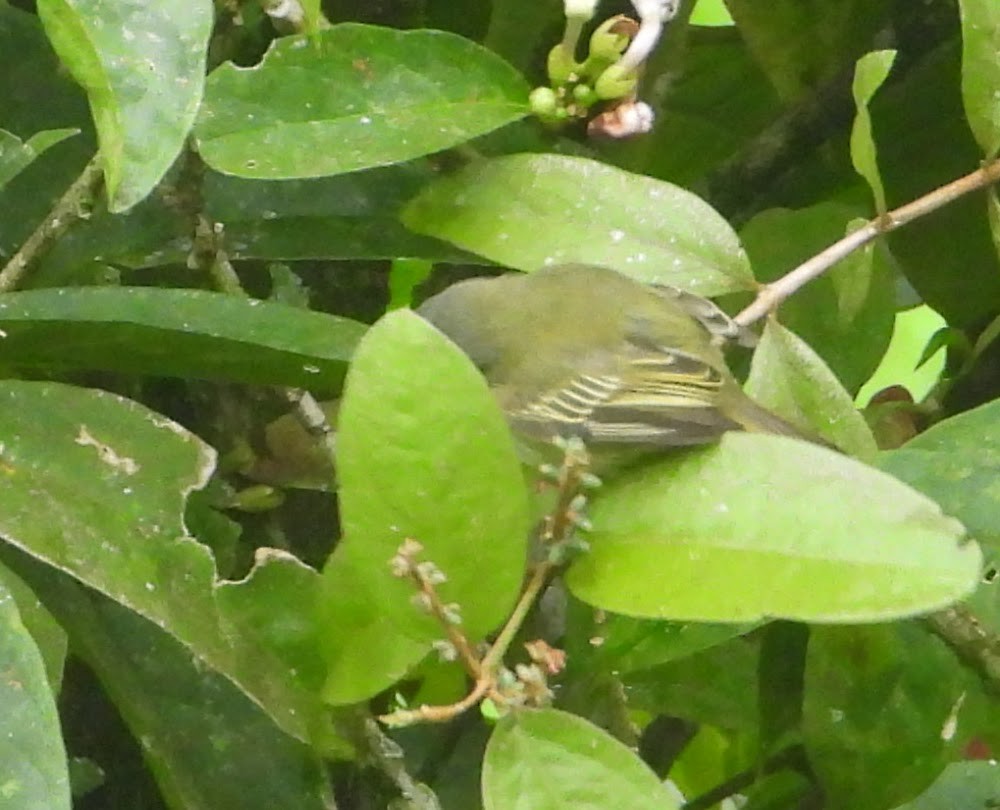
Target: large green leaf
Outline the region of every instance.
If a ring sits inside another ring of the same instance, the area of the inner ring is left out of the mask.
[[[485,810],[566,810],[605,810],[611,806],[633,810],[672,810],[679,806],[657,777],[628,747],[580,717],[553,709],[514,711],[499,723],[490,740],[483,765],[483,800]]]
[[[73,637],[74,651],[96,675],[135,738],[142,741],[143,755],[170,806],[190,810],[264,810],[279,807],[319,810],[330,807],[326,800],[324,771],[319,755],[275,726],[271,719],[220,674],[201,665],[182,644],[147,620],[71,580],[59,572],[36,564],[28,569],[28,576]],[[220,773],[255,774],[253,791],[248,791],[242,780],[219,778]]]
[[[527,115],[527,86],[522,77],[498,56],[468,40],[445,32],[425,30],[405,31],[348,23],[311,35],[277,39],[258,66],[248,69],[225,64],[209,75],[205,103],[196,127],[198,150],[208,164],[219,171],[244,177],[272,179],[317,177],[405,161],[459,144]]]
[[[6,335],[0,343],[0,365],[26,368],[99,369],[306,387],[334,392],[342,381],[351,352],[367,327],[352,320],[273,303],[197,290],[105,287],[36,290],[0,295],[0,327]]]
[[[301,644],[302,629],[280,644],[273,643],[275,626],[300,627],[305,616],[311,628],[319,575],[286,555],[264,555],[248,580],[218,587],[210,551],[187,534],[181,518],[186,494],[204,484],[214,464],[214,452],[180,426],[135,403],[110,394],[51,383],[0,382],[0,434],[3,438],[0,472],[0,536],[35,559],[63,571],[159,625],[193,651],[195,655],[235,683],[288,733],[328,749],[331,745],[326,714],[317,701],[320,667],[307,656],[318,656],[314,645]],[[0,544],[4,561],[11,566],[21,555]],[[242,611],[233,590],[255,607]]]
[[[844,628],[813,628],[808,650],[803,717],[804,740],[811,762],[821,780],[830,810],[880,810],[915,796],[936,778],[956,748],[957,738],[945,728],[952,714],[961,711],[966,677],[949,650],[915,622],[890,625]],[[961,713],[953,720],[962,724]]]
[[[38,10],[47,34],[64,65],[87,93],[97,130],[111,211],[124,211],[147,196],[179,154],[201,101],[208,41],[213,19],[213,5],[207,1],[164,0],[154,3],[126,3],[95,0],[40,0]]]
[[[324,642],[330,667],[324,696],[334,704],[362,700],[390,685],[426,654],[432,642],[444,636],[443,628],[414,605],[415,584],[393,576],[389,562],[405,539],[413,538],[425,548],[419,559],[433,562],[448,579],[438,587],[443,602],[460,605],[463,631],[475,643],[502,621],[517,595],[524,569],[529,516],[524,480],[507,425],[483,379],[465,355],[425,321],[407,310],[396,310],[377,323],[360,344],[350,370],[339,415],[337,472],[344,537],[325,569]]]
[[[948,513],[960,518],[975,538],[995,551],[1000,549],[1000,528],[996,520],[1000,498],[1000,402],[995,401],[939,423],[898,449],[882,454],[878,465],[939,502]]]
[[[963,53],[962,64],[962,93],[967,119],[976,139],[987,157],[995,157],[1000,149],[1000,66],[1000,60],[997,56],[1000,45],[1000,5],[992,0],[959,0],[962,24]]]
[[[428,187],[404,210],[403,221],[412,230],[442,239],[504,265],[528,271],[550,264],[581,262],[607,265],[644,281],[668,283],[706,296],[753,288],[753,280],[748,260],[729,224],[701,199],[678,186],[627,172],[591,160],[550,154],[519,154],[476,162]]]
[[[990,807],[1000,795],[1000,770],[995,761],[976,761],[974,762],[956,762],[948,765],[935,782],[922,794],[904,805],[899,806],[896,810],[970,810]]]
[[[41,655],[21,621],[11,593],[0,580],[0,659],[3,663],[3,673],[0,679],[0,713],[3,717],[4,732],[0,737],[0,795],[4,806],[21,810],[69,810],[71,805],[66,757],[54,697],[50,689]]]
[[[963,542],[964,528],[929,500],[896,479],[825,448],[784,437],[728,433],[717,446],[685,452],[677,457],[644,466],[608,485],[592,505],[592,549],[569,570],[568,583],[578,597],[598,607],[633,615],[674,619],[733,622],[755,620],[765,616],[837,622],[881,620],[930,610],[950,603],[973,591],[978,581],[982,555],[975,542]]]

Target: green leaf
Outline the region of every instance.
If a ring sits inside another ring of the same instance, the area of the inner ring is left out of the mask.
[[[546,33],[564,23],[563,10],[558,4],[527,2],[523,0],[492,0],[488,29],[484,39],[485,45],[525,72],[539,67],[538,58],[543,49],[555,44],[546,40]]]
[[[304,32],[308,34],[314,34],[328,27],[328,22],[323,14],[321,0],[299,0],[299,4],[303,10],[304,16]]]
[[[13,596],[22,622],[36,644],[45,664],[46,675],[52,692],[58,694],[61,688],[64,667],[68,649],[67,634],[52,615],[42,604],[35,592],[19,577],[0,563],[0,585],[5,586]]]
[[[738,637],[699,652],[645,669],[626,673],[623,678],[630,709],[679,717],[701,724],[708,724],[727,730],[757,733],[760,721],[757,703],[759,688],[759,644],[753,637]]]
[[[756,625],[748,624],[721,624],[681,622],[643,619],[609,613],[596,628],[588,628],[587,638],[581,644],[580,655],[586,650],[591,656],[606,662],[616,672],[626,673],[646,669],[687,657],[724,643],[736,636],[749,632]],[[599,633],[601,644],[595,651],[590,642],[595,633]],[[571,635],[576,627],[571,623],[567,630]],[[570,647],[567,651],[572,655],[574,651]]]
[[[329,259],[421,257],[437,261],[467,261],[470,257],[445,243],[417,235],[403,227],[398,218],[400,208],[425,184],[436,177],[436,171],[425,160],[322,178],[278,181],[251,180],[207,172],[204,185],[205,206],[208,215],[225,224],[226,250],[233,259],[259,258],[289,260],[323,258]]]
[[[987,810],[1000,794],[1000,769],[994,761],[976,761],[950,763],[931,786],[922,794],[904,805],[900,805],[897,810]]]
[[[883,357],[891,339],[895,310],[895,275],[886,251],[880,245],[869,245],[837,263],[826,273],[799,290],[780,306],[780,321],[812,347],[823,359],[848,391],[853,393],[870,377]],[[856,211],[839,203],[825,202],[802,209],[770,209],[754,217],[740,232],[757,276],[763,283],[774,281],[851,231]]]
[[[0,382],[0,436],[4,436],[0,466],[0,536],[35,559],[63,571],[164,628],[203,661],[230,679],[291,735],[327,750],[333,746],[327,713],[318,703],[319,665],[314,643],[311,660],[294,654],[306,649],[301,644],[269,645],[270,627],[283,624],[294,627],[313,614],[319,576],[293,559],[271,555],[261,559],[253,576],[229,586],[261,604],[252,611],[238,611],[231,595],[218,595],[211,552],[188,535],[181,520],[186,493],[204,485],[214,465],[214,452],[182,427],[137,404],[110,394],[57,384],[11,381]],[[2,561],[24,576],[16,562],[24,556],[1,544]],[[274,577],[261,574],[272,566],[280,567],[280,589],[273,586]],[[46,520],[38,520],[39,501],[46,503]],[[260,624],[259,610],[268,610],[268,623]]]
[[[708,26],[733,26],[733,21],[725,5],[723,0],[698,0],[690,19],[691,25]]]
[[[1000,490],[997,473],[1000,462],[1000,402],[994,401],[938,423],[900,448],[882,454],[878,466],[939,502],[946,511],[962,520],[972,536],[995,551],[1000,549],[1000,530],[996,519]]]
[[[85,95],[61,65],[47,38],[37,15],[3,2],[0,6],[0,122],[5,129],[25,141],[36,133],[69,127],[82,129],[81,135],[70,139],[46,153],[44,161],[36,161],[0,190],[0,251],[9,257],[16,251],[94,155],[96,140],[91,131],[91,121]]]
[[[725,782],[735,773],[742,771],[756,771],[759,766],[759,747],[751,734],[722,731],[713,726],[701,725],[694,736],[679,755],[669,774],[670,778],[686,796],[699,796]],[[746,711],[753,705],[753,696],[749,695],[742,711]]]
[[[391,310],[411,306],[413,302],[413,291],[430,276],[433,270],[433,263],[422,259],[404,258],[393,261],[390,272],[389,280],[390,300],[386,310]]]
[[[357,702],[387,687],[426,654],[434,640],[445,637],[443,628],[414,605],[415,584],[392,576],[389,563],[405,539],[412,538],[425,548],[418,559],[433,562],[448,578],[438,589],[442,602],[460,605],[463,631],[474,644],[503,620],[517,596],[523,574],[530,519],[523,477],[506,422],[484,380],[465,355],[426,322],[407,310],[396,310],[379,321],[362,340],[350,369],[338,421],[338,478],[343,538],[325,570],[324,643],[330,669],[324,696],[333,703]]]
[[[965,675],[950,651],[924,628],[912,622],[878,626],[842,628],[813,628],[807,656],[806,689],[803,705],[803,733],[809,759],[820,778],[830,810],[882,810],[916,795],[933,781],[954,753],[955,741],[944,727],[956,710],[960,724]]]
[[[346,22],[315,34],[277,39],[259,65],[248,69],[225,64],[209,75],[205,103],[196,127],[198,149],[207,164],[222,172],[246,177],[272,179],[318,177],[400,162],[460,144],[527,115],[527,87],[522,77],[499,57],[467,39],[446,32],[425,30],[403,31]]]
[[[961,57],[959,43],[952,39],[938,47],[879,93],[873,101],[873,114],[878,121],[880,139],[879,164],[890,208],[904,204],[971,172],[982,160],[982,151],[968,129],[960,91]],[[990,230],[988,213],[981,194],[969,194],[920,219],[918,223],[890,234],[887,241],[898,266],[923,301],[940,313],[952,327],[978,330],[984,321],[996,315],[1000,296],[1000,261]]]
[[[784,437],[730,433],[717,445],[644,466],[608,485],[592,504],[591,550],[571,567],[567,582],[575,595],[594,606],[631,615],[686,620],[736,622],[771,617],[837,622],[882,620],[930,610],[960,599],[976,587],[982,556],[975,542],[965,542],[962,524],[942,515],[938,506],[896,479],[822,447]]]
[[[669,810],[680,807],[657,777],[628,747],[580,717],[552,709],[515,711],[501,720],[489,741],[483,765],[483,800],[485,810],[566,810],[605,810],[611,806],[633,810]]]
[[[19,810],[69,810],[71,805],[67,765],[55,700],[47,681],[44,663],[36,645],[22,623],[11,593],[0,580],[0,659],[3,663],[3,674],[0,678],[0,714],[3,718],[4,732],[0,737],[0,795],[4,805]]]
[[[875,198],[876,210],[880,216],[886,213],[886,204],[885,193],[877,163],[877,149],[873,138],[871,117],[868,106],[871,99],[887,77],[895,59],[896,50],[884,50],[869,53],[860,58],[856,65],[852,89],[857,111],[852,128],[850,141],[852,162],[857,172],[868,182]]]
[[[475,259],[450,245],[409,232],[398,220],[399,208],[436,174],[428,163],[422,161],[325,178],[281,181],[248,180],[206,171],[202,187],[206,217],[225,224],[224,247],[231,260],[258,259],[278,260],[422,257],[437,261],[460,262]],[[99,207],[88,220],[78,223],[44,258],[31,280],[33,286],[52,287],[79,282],[84,268],[97,259],[134,269],[184,263],[191,251],[190,222],[156,194],[123,215],[113,215]]]
[[[135,738],[142,741],[143,756],[171,806],[193,810],[267,810],[278,807],[317,810],[330,807],[325,800],[324,769],[317,754],[279,729],[265,713],[222,676],[198,663],[184,646],[150,622],[51,569],[35,565],[31,578],[73,637],[74,651],[95,674]],[[224,772],[256,775],[252,792],[238,779],[218,778]]]
[[[851,397],[823,362],[804,341],[772,319],[768,322],[753,357],[750,374],[746,383],[746,390],[753,398],[796,424],[809,426],[840,449],[862,460],[872,461],[877,453],[875,441],[863,417],[855,408]]]
[[[1000,6],[992,0],[959,0],[962,26],[963,53],[962,60],[962,94],[967,121],[987,158],[994,158],[1000,150],[1000,60],[997,55],[1000,50]]]
[[[121,280],[120,268],[138,268],[171,264],[183,266],[191,253],[191,221],[174,206],[168,205],[161,195],[155,193],[125,212],[116,215],[99,205],[87,220],[79,220],[42,258],[25,283],[32,288],[61,287],[73,285],[118,284]]]
[[[0,364],[21,368],[96,369],[308,387],[318,390],[338,391],[352,350],[367,327],[352,320],[273,303],[198,290],[105,287],[36,290],[0,295],[0,328],[7,334],[0,343]]]
[[[886,353],[875,372],[859,390],[855,401],[860,405],[867,405],[872,397],[881,390],[893,385],[903,385],[918,402],[924,398],[938,381],[945,367],[945,352],[941,350],[946,344],[935,337],[946,324],[940,315],[924,304],[896,313],[892,339]],[[968,340],[962,332],[963,337],[968,352]]]
[[[792,740],[798,742],[801,724],[806,652],[811,630],[808,625],[796,622],[773,621],[760,630],[760,655],[758,671],[759,685],[757,700],[759,714],[761,751],[769,753],[780,751]]]
[[[644,281],[668,283],[706,296],[754,288],[749,262],[729,224],[704,201],[676,185],[626,172],[591,160],[548,154],[520,154],[476,162],[426,188],[403,212],[403,223],[417,232],[443,239],[498,263],[527,271],[551,264],[582,262],[605,265]]]
[[[4,130],[0,130],[0,188],[6,185],[10,180],[33,162],[50,147],[74,135],[78,134],[80,130],[73,128],[66,128],[38,132],[22,143],[20,138]]]
[[[99,0],[40,0],[38,10],[48,36],[64,65],[87,93],[98,134],[110,209],[115,212],[124,211],[146,197],[178,156],[201,103],[207,47],[213,19],[213,6],[207,1],[166,0],[155,3],[110,3]]]

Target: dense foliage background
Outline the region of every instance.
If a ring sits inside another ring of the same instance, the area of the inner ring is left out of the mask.
[[[984,0],[683,0],[636,77],[613,72],[629,39],[588,41],[593,28],[633,5],[527,0],[439,0],[311,2],[0,0],[0,794],[2,808],[613,808],[794,808],[984,808],[1000,802],[1000,777],[992,759],[1000,744],[1000,607],[993,563],[998,541],[1000,253],[1000,4]],[[582,260],[711,296],[749,324],[773,308],[756,349],[731,356],[756,399],[819,433],[846,453],[778,437],[728,434],[717,446],[673,454],[586,491],[571,466],[554,499],[527,485],[504,421],[475,368],[407,306],[461,277]],[[652,131],[630,139],[588,138],[588,121],[644,103],[656,114]],[[321,417],[305,391],[336,406],[336,484]],[[577,66],[550,55],[581,8]],[[543,514],[559,551],[540,563],[528,541]],[[574,546],[563,586],[543,588]],[[636,4],[648,29],[654,3]]]

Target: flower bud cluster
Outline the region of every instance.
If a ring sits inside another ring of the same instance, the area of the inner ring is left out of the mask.
[[[674,0],[632,0],[641,22],[622,15],[615,16],[600,24],[590,37],[587,57],[581,62],[576,61],[577,46],[583,27],[593,16],[596,6],[595,0],[565,0],[566,27],[563,40],[549,51],[547,66],[549,85],[535,88],[528,99],[533,113],[549,126],[561,127],[575,120],[589,119],[588,134],[594,137],[623,138],[651,131],[654,111],[644,102],[638,100],[637,93],[641,70],[660,37],[664,23],[676,14],[678,3]]]

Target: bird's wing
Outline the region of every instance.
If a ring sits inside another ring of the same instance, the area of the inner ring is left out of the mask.
[[[578,375],[560,388],[546,393],[520,407],[510,415],[514,425],[521,432],[541,438],[576,435],[586,442],[672,446],[699,444],[715,440],[722,432],[741,427],[719,412],[718,395],[726,380],[717,369],[688,353],[674,349],[659,348],[654,351],[642,350],[620,365],[614,373]]]
[[[680,306],[687,314],[699,322],[712,336],[713,341],[717,344],[735,344],[749,348],[756,347],[758,340],[756,334],[746,327],[739,324],[721,309],[713,301],[670,285],[657,283],[650,286],[659,294]]]

